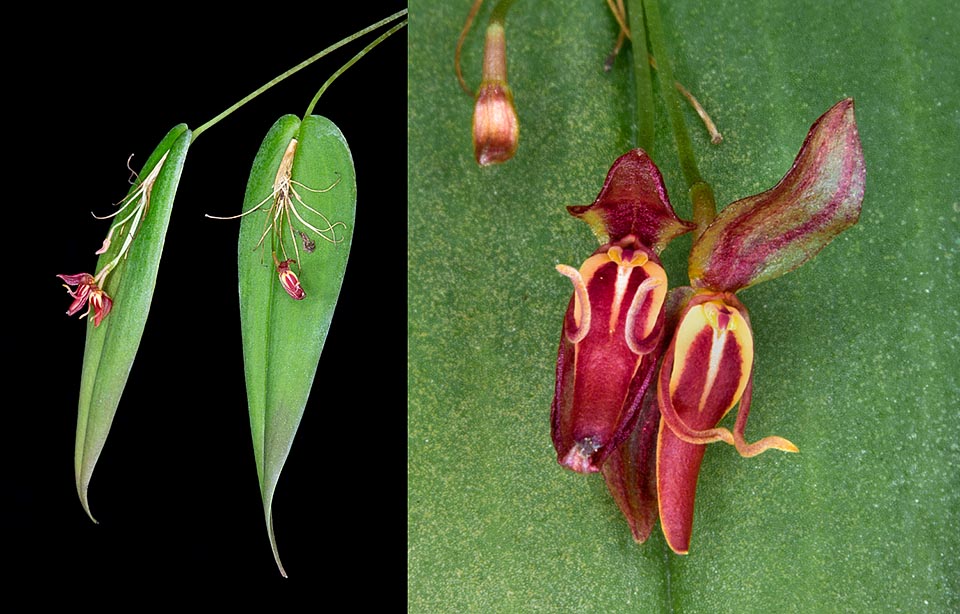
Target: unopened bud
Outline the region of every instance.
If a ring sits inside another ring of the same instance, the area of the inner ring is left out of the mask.
[[[502,23],[490,23],[487,29],[484,56],[483,77],[475,106],[473,121],[473,134],[475,154],[478,163],[483,166],[503,162],[512,158],[517,149],[519,134],[519,124],[513,101],[513,97],[507,81],[506,50],[505,31]]]

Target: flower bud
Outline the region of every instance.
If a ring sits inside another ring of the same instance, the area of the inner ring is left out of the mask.
[[[277,263],[277,270],[281,284],[286,292],[295,300],[300,300],[304,299],[305,295],[297,275],[289,269],[289,264],[297,261],[290,259]]]
[[[473,125],[473,136],[475,156],[478,163],[482,166],[504,162],[512,158],[517,149],[519,136],[519,124],[510,88],[507,82],[506,50],[505,31],[502,23],[494,22],[487,27],[482,80],[474,108]]]

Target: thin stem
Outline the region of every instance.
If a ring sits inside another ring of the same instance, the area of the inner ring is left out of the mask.
[[[643,149],[652,157],[654,144],[654,103],[651,72],[647,57],[647,44],[643,5],[642,0],[629,0],[629,16],[636,97],[637,129],[637,146]]]
[[[362,36],[384,25],[401,17],[407,13],[406,8],[343,39],[321,51],[315,55],[268,82],[221,113],[201,126],[193,132],[191,142],[195,141],[199,135],[274,85],[313,63],[328,54]]]
[[[407,24],[407,19],[394,26],[365,47],[333,74],[327,80],[318,91],[308,106],[305,112],[304,117],[311,115],[316,104],[321,96],[332,83],[344,72],[360,59],[384,40],[403,27]]]
[[[698,236],[716,215],[716,206],[711,187],[702,178],[698,169],[691,140],[687,131],[678,94],[675,88],[663,29],[657,0],[642,0],[648,23],[653,55],[659,59],[658,75],[661,86],[661,92],[666,102],[681,165],[693,203],[693,220],[697,225]]]
[[[514,1],[515,0],[500,0],[491,13],[489,24],[498,23],[501,25],[505,25],[506,15]]]
[[[688,101],[697,113],[711,137],[711,142],[716,145],[721,143],[723,139],[722,135],[718,130],[715,124],[709,115],[694,95],[682,85],[679,81],[675,81],[675,87]]]
[[[467,85],[462,73],[460,60],[463,44],[479,9],[482,4],[483,0],[475,0],[464,24],[457,42],[454,59],[456,76],[461,87],[469,96],[474,97],[474,93]]]

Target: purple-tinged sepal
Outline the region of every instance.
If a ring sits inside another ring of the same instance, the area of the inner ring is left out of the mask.
[[[693,245],[689,261],[689,275],[694,287],[733,292],[779,276],[795,269],[813,257],[838,234],[858,221],[864,192],[865,166],[854,114],[854,101],[848,98],[837,103],[813,124],[792,167],[775,187],[763,193],[734,202],[722,210]]]
[[[634,540],[639,543],[646,542],[658,518],[657,478],[656,467],[658,436],[661,418],[657,400],[657,387],[653,381],[645,393],[634,426],[628,436],[607,459],[601,468],[608,489],[629,524]],[[681,310],[694,292],[692,288],[684,286],[670,290],[664,308],[664,343],[671,337]]]
[[[671,205],[659,170],[643,149],[634,149],[617,159],[609,171],[602,189],[593,204],[588,206],[569,206],[568,211],[573,215],[587,222],[601,243],[616,241],[628,235],[633,235],[643,244],[651,247],[659,254],[671,240],[693,229],[694,225],[677,217]]]
[[[631,235],[599,248],[579,269],[559,264],[556,269],[572,281],[574,289],[563,324],[557,366],[556,391],[552,406],[551,433],[559,463],[575,471],[586,473],[597,472],[609,454],[629,434],[645,391],[652,381],[663,333],[663,306],[667,291],[666,275],[654,251]]]
[[[633,538],[638,543],[646,542],[658,518],[656,474],[656,449],[660,419],[655,386],[649,386],[646,391],[634,426],[627,438],[619,445],[602,466],[602,471],[608,489],[629,524]]]

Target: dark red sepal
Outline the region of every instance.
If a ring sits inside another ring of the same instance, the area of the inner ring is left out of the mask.
[[[694,225],[677,217],[671,205],[659,170],[643,149],[634,149],[617,159],[609,171],[602,189],[593,204],[588,206],[569,206],[567,211],[588,223],[601,242],[616,241],[628,235],[635,235],[643,245],[650,246],[658,253],[674,238],[693,229]]]

